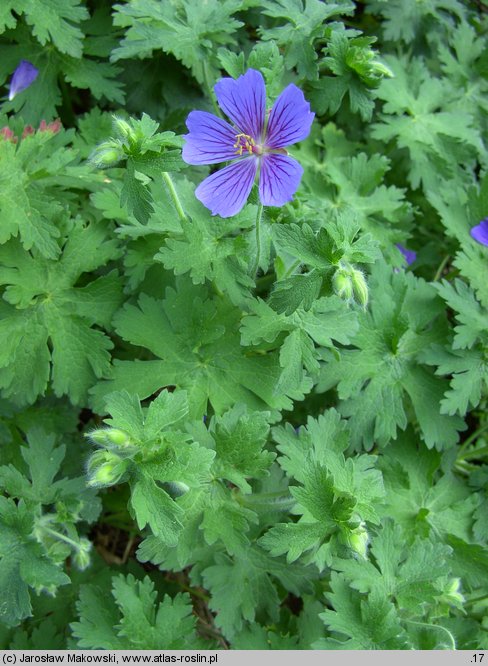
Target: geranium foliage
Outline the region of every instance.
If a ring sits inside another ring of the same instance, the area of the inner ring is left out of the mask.
[[[0,473],[0,647],[8,649],[81,649],[480,650],[488,648],[488,495],[488,230],[486,5],[473,0],[363,0],[124,0],[3,0],[0,9]]]

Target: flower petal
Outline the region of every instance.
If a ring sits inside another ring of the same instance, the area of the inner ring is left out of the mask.
[[[192,111],[187,118],[186,123],[190,133],[184,136],[185,141],[182,154],[183,160],[189,164],[197,165],[218,163],[231,160],[236,158],[236,149],[234,145],[236,141],[236,131],[229,123],[208,112],[200,111]]]
[[[217,82],[214,89],[220,107],[235,124],[241,132],[252,137],[257,142],[261,142],[264,126],[266,107],[266,96],[264,79],[261,73],[250,68],[246,73],[235,80],[231,78],[224,78]]]
[[[310,111],[310,105],[305,99],[302,91],[292,83],[280,94],[271,110],[268,123],[266,140],[265,142],[268,147],[279,148],[287,146],[303,140],[308,136],[315,114]]]
[[[39,71],[33,64],[25,60],[21,60],[21,61],[14,72],[10,83],[9,94],[9,101],[12,101],[17,94],[25,89],[32,84],[38,75]]]
[[[470,233],[473,238],[478,242],[488,247],[488,218],[485,218],[477,225],[471,229]]]
[[[241,210],[247,199],[253,185],[257,169],[257,158],[253,157],[243,158],[206,178],[195,190],[195,195],[206,207],[210,209],[213,215],[219,215],[224,218],[233,216]]]
[[[406,248],[400,244],[396,244],[397,250],[398,248],[406,261],[407,265],[410,265],[416,261],[417,256],[416,252],[407,248]]]
[[[303,169],[299,163],[293,158],[279,154],[266,154],[262,159],[259,186],[260,199],[262,204],[268,206],[281,206],[292,199],[299,185],[303,173]]]

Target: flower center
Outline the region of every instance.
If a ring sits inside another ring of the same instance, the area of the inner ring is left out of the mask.
[[[256,146],[254,139],[249,135],[242,133],[238,133],[240,134],[235,135],[236,143],[232,146],[237,149],[234,153],[240,156],[242,155],[244,150],[248,151],[249,154],[253,154],[255,146]]]

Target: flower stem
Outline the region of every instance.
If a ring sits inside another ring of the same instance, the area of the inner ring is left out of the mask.
[[[284,275],[282,279],[285,279],[291,276],[294,272],[300,265],[302,263],[300,259],[297,259],[295,262],[294,261]]]
[[[405,622],[416,626],[423,627],[430,629],[434,629],[444,633],[444,635],[448,638],[450,645],[450,649],[456,650],[456,645],[455,640],[451,632],[447,629],[441,625],[436,625],[428,623],[420,622],[406,619]]]
[[[463,454],[462,456],[458,456],[458,460],[465,460],[476,459],[479,457],[483,457],[487,455],[488,453],[488,446],[482,448],[476,449],[473,450]]]
[[[478,429],[467,438],[463,443],[459,450],[457,457],[458,460],[462,460],[465,456],[464,453],[470,444],[476,440],[480,435],[488,429],[488,423]]]
[[[187,217],[184,211],[182,206],[178,195],[171,177],[168,172],[163,172],[162,175],[172,200],[175,206],[177,212],[180,218],[183,222],[187,222]]]
[[[445,267],[450,259],[450,255],[446,255],[443,259],[437,270],[435,275],[433,279],[433,283],[434,282],[438,281],[441,277]]]
[[[254,493],[249,495],[239,494],[237,497],[237,501],[244,506],[259,511],[259,510],[289,513],[296,503],[296,501],[290,494],[281,492],[271,492],[267,493]]]
[[[259,266],[261,254],[261,241],[260,230],[261,222],[264,206],[259,202],[256,219],[255,226],[256,250],[256,255],[254,263],[252,268],[251,275],[255,278],[259,269]]]
[[[74,548],[75,550],[79,550],[80,547],[79,544],[63,534],[45,526],[44,530],[52,536],[58,539],[63,541]]]
[[[208,70],[207,62],[205,59],[202,66],[203,72],[204,84],[207,93],[212,102],[215,112],[219,117],[223,117],[221,111],[217,103],[214,92],[211,86],[210,81]]]

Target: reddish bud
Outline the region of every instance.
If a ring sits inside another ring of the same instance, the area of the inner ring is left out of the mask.
[[[4,140],[9,141],[13,143],[17,143],[17,137],[16,137],[11,129],[7,127],[3,127],[0,131],[0,135]]]
[[[35,131],[34,129],[31,125],[27,125],[26,127],[25,125],[22,135],[22,139],[25,139],[27,136],[32,135],[36,132]]]
[[[57,119],[47,124],[45,120],[41,120],[39,127],[39,132],[47,132],[56,133],[60,131],[62,127],[61,120]]]

